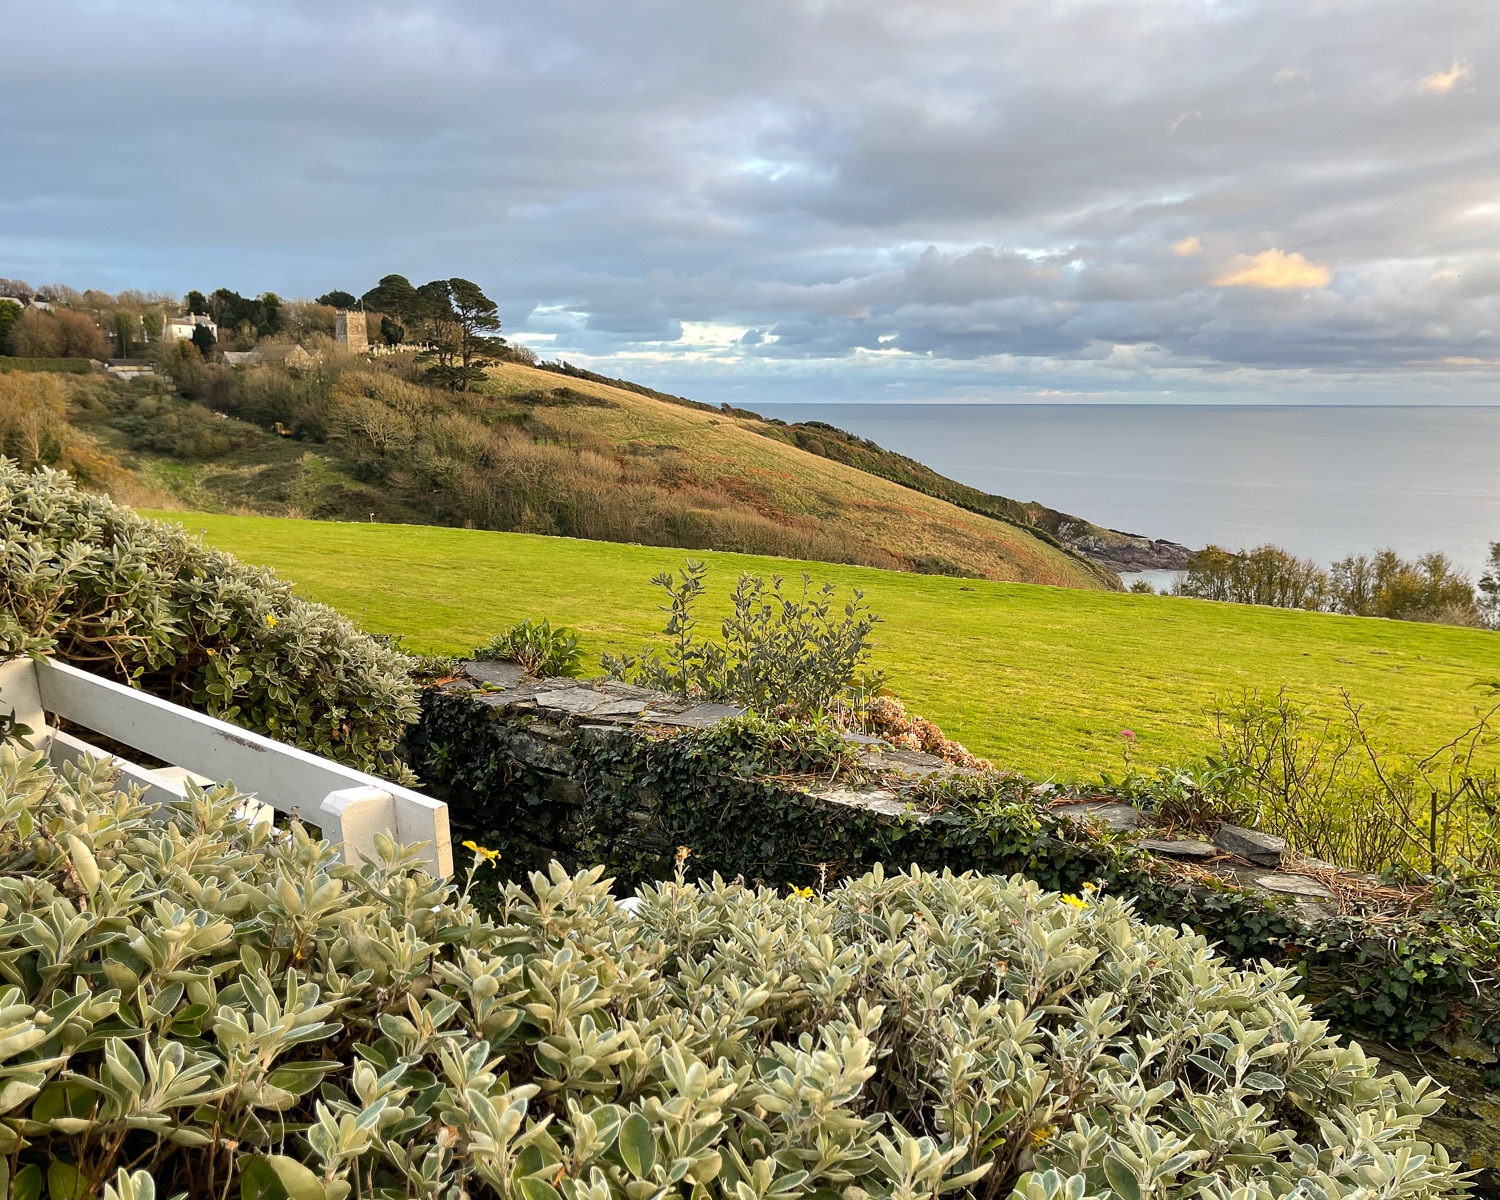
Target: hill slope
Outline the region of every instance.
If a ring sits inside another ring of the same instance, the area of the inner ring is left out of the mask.
[[[127,502],[140,503],[154,489],[161,506],[282,516],[474,527],[859,564],[924,573],[1118,590],[1115,574],[1022,520],[970,509],[764,434],[776,428],[752,414],[711,408],[630,385],[575,379],[516,363],[494,368],[481,393],[458,394],[418,384],[408,358],[368,361],[342,357],[301,372],[274,366],[234,369],[186,359],[175,362],[176,396],[153,382],[47,376],[6,384],[16,404],[0,404],[0,450],[39,439],[6,434],[6,407],[63,408],[71,422],[41,441],[76,449],[47,462],[79,468],[101,449],[114,452],[135,475],[106,484]]]
[[[1337,687],[1391,716],[1391,735],[1414,747],[1435,745],[1469,724],[1475,678],[1500,676],[1500,636],[1475,630],[1188,600],[926,577],[887,571],[710,553],[709,599],[721,604],[739,571],[786,574],[804,568],[818,580],[860,586],[885,622],[877,631],[878,661],[908,705],[995,762],[1044,776],[1119,768],[1121,729],[1137,733],[1137,759],[1158,762],[1201,749],[1207,737],[1203,709],[1216,696],[1286,684],[1301,697],[1333,702]],[[660,596],[646,580],[681,563],[679,550],[477,531],[164,513],[246,560],[275,566],[311,597],[329,603],[378,632],[406,635],[413,649],[462,653],[522,617],[546,617],[580,627],[591,662],[603,650],[634,650],[661,627]]]
[[[504,364],[489,371],[495,393],[528,410],[530,424],[545,436],[583,444],[605,438],[618,454],[654,459],[690,472],[699,484],[733,498],[770,519],[808,521],[882,549],[899,560],[888,565],[924,573],[964,575],[1078,587],[1118,587],[1110,573],[1010,515],[975,511],[849,463],[811,452],[753,413],[687,403],[586,378],[570,378],[562,385],[554,373],[518,364]]]
[[[702,411],[739,418],[741,426],[769,438],[845,464],[976,513],[990,516],[1040,535],[1043,539],[1078,553],[1111,571],[1183,569],[1189,565],[1193,551],[1176,543],[1102,527],[1034,501],[1025,503],[981,490],[949,478],[909,457],[884,448],[876,443],[820,421],[790,423],[726,405],[719,408],[560,363],[544,363],[544,370]]]

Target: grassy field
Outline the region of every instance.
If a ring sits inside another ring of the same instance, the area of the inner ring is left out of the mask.
[[[711,599],[721,603],[740,571],[794,576],[804,568],[818,580],[860,587],[883,618],[877,660],[909,707],[998,764],[1061,778],[1119,768],[1122,728],[1137,733],[1137,761],[1165,761],[1205,745],[1204,707],[1217,695],[1288,684],[1301,696],[1333,700],[1339,686],[1390,717],[1392,733],[1413,747],[1434,745],[1467,725],[1476,698],[1468,686],[1477,678],[1500,676],[1500,636],[1480,631],[1158,597],[943,578],[725,554],[708,554]],[[331,604],[376,632],[404,634],[410,648],[430,652],[463,652],[524,616],[544,617],[580,628],[588,653],[636,648],[660,628],[659,597],[648,577],[683,562],[680,550],[434,527],[353,524],[159,512],[247,560],[273,566],[311,598]]]

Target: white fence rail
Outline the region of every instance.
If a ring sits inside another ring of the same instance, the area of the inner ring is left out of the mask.
[[[14,711],[18,721],[33,728],[35,746],[45,743],[55,764],[85,755],[113,758],[124,779],[142,786],[157,801],[184,796],[186,775],[234,785],[279,812],[296,813],[321,828],[328,839],[341,844],[347,862],[372,854],[376,835],[385,831],[402,843],[427,842],[428,868],[445,877],[453,870],[447,806],[411,790],[56,661],[19,659],[0,660],[0,715]],[[173,765],[175,769],[148,769],[129,763],[52,726],[49,713]]]

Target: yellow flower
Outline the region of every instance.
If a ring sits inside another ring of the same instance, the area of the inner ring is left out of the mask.
[[[1069,895],[1063,895],[1060,898],[1063,903],[1079,909],[1083,909],[1088,907],[1088,902],[1080,897]]]
[[[278,622],[278,619],[273,615],[268,614],[266,618],[267,626],[273,629]]]
[[[1045,1125],[1033,1130],[1031,1134],[1031,1141],[1034,1146],[1040,1146],[1050,1139],[1056,1132],[1055,1126],[1049,1125]]]
[[[466,840],[461,844],[475,854],[476,865],[482,862],[496,868],[501,857],[501,852],[483,847],[471,840]]]
[[[791,896],[803,899],[810,899],[814,894],[812,887],[798,887],[795,885],[789,885]]]

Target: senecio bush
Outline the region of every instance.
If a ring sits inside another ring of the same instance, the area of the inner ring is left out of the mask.
[[[405,725],[419,715],[410,659],[365,633],[330,608],[295,598],[289,582],[206,546],[177,526],[148,520],[52,470],[23,471],[11,460],[0,458],[0,655],[44,652],[236,724],[368,770],[407,780],[410,772],[392,757]]]
[[[696,636],[697,605],[706,590],[707,565],[689,558],[679,576],[664,571],[650,581],[668,595],[665,651],[645,647],[639,655],[603,655],[600,664],[609,675],[634,684],[661,689],[688,698],[734,702],[766,715],[782,708],[803,712],[821,711],[846,701],[852,693],[874,693],[884,686],[884,673],[860,673],[874,650],[869,636],[880,619],[863,603],[863,592],[856,588],[838,616],[835,586],[827,583],[814,591],[810,576],[803,574],[801,594],[783,592],[783,580],[742,574],[730,598],[731,615],[722,621],[720,642]]]
[[[877,871],[820,895],[674,881],[644,891],[637,914],[615,904],[599,867],[571,877],[559,867],[503,889],[487,913],[390,844],[355,870],[296,825],[286,834],[235,815],[242,799],[226,786],[151,813],[93,765],[54,774],[37,755],[0,748],[0,1157],[21,1195],[58,1176],[52,1195],[92,1195],[110,1179],[122,1200],[180,1191],[197,1198],[503,1197],[509,1200],[772,1200],[1014,1196],[1020,1200],[1440,1197],[1464,1190],[1444,1151],[1423,1141],[1419,1122],[1441,1105],[1434,1086],[1380,1073],[1357,1046],[1341,1044],[1290,993],[1290,971],[1228,969],[1199,936],[1141,924],[1121,900],[1053,895],[1024,880]]]

